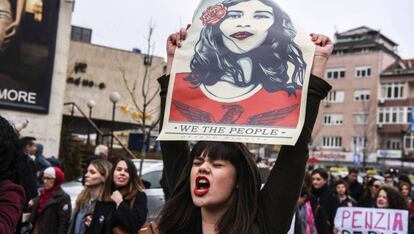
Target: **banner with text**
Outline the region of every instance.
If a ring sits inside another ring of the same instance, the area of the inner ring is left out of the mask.
[[[338,234],[404,234],[408,233],[408,211],[404,210],[388,209],[367,208],[351,207],[340,207],[337,211],[335,218],[335,227],[338,231]]]
[[[192,24],[188,31],[188,36],[181,48],[176,50],[173,63],[168,91],[163,129],[158,140],[191,140],[232,141],[271,144],[295,144],[302,128],[305,116],[307,91],[315,46],[311,42],[309,34],[303,31],[283,9],[272,0],[245,1],[241,0],[202,0],[194,15]]]
[[[16,3],[21,1],[9,1],[12,3],[11,10],[14,14],[13,15],[22,17],[19,24],[14,27],[16,33],[7,39],[0,48],[0,108],[21,110],[33,112],[47,113],[49,108],[50,95],[54,61],[55,45],[57,30],[59,7],[60,0],[25,0],[24,8],[16,8]]]

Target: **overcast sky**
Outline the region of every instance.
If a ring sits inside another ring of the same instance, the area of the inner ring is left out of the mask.
[[[155,44],[155,54],[165,57],[165,40],[170,33],[191,22],[192,15],[200,0],[121,0],[117,1],[109,0],[77,0],[73,14],[72,24],[93,29],[92,43],[128,50],[136,47],[144,50],[146,46],[145,42],[149,23],[155,24],[154,40]],[[335,31],[341,32],[360,26],[367,26],[381,32],[399,45],[399,54],[404,58],[414,58],[414,18],[413,14],[414,0],[311,0],[275,0],[279,5],[307,31],[321,33],[333,37]]]

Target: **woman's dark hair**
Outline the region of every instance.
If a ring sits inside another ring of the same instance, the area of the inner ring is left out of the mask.
[[[113,176],[117,166],[119,162],[123,161],[126,163],[129,175],[129,179],[128,183],[125,187],[121,188],[118,188],[126,200],[130,200],[134,198],[138,192],[142,192],[144,187],[142,182],[138,175],[137,169],[133,162],[130,159],[122,157],[123,158],[119,158],[114,162],[111,173],[112,179],[112,188],[116,188],[116,186],[113,181]]]
[[[328,180],[328,175],[329,177],[327,170],[326,170],[322,168],[316,168],[318,169],[314,169],[311,174],[311,176],[316,175],[314,174],[319,174],[324,180]]]
[[[380,192],[383,191],[387,194],[388,205],[390,205],[386,208],[393,209],[401,209],[408,210],[408,206],[406,202],[399,192],[395,189],[392,187],[386,186],[384,186],[380,188],[375,199],[375,201],[376,201]]]
[[[248,150],[246,146],[240,143],[228,142],[198,142],[193,148],[190,155],[191,159],[187,163],[170,198],[163,208],[160,215],[161,217],[159,227],[161,233],[196,233],[197,226],[201,221],[201,212],[200,208],[195,206],[192,200],[190,188],[190,174],[194,157],[205,155],[211,160],[225,160],[230,162],[236,169],[236,182],[237,188],[233,192],[230,206],[220,220],[216,227],[219,234],[232,233],[252,233],[252,227],[257,210],[260,187],[260,177],[258,169],[253,159],[254,157]]]
[[[254,84],[262,84],[264,89],[269,92],[275,92],[280,90],[284,90],[291,94],[303,84],[304,73],[306,66],[302,52],[299,47],[293,40],[296,35],[296,31],[288,15],[272,0],[259,0],[264,4],[272,8],[274,13],[274,24],[269,28],[267,37],[262,44],[268,46],[256,48],[242,55],[235,54],[228,49],[224,44],[219,26],[227,16],[220,20],[217,24],[205,26],[201,31],[200,38],[195,47],[195,53],[192,59],[190,66],[192,74],[186,80],[196,87],[201,84],[208,85],[214,85],[225,75],[234,78],[234,84],[241,87],[245,87]],[[243,57],[251,57],[253,64],[251,81],[246,82],[241,66],[236,62]],[[228,7],[251,0],[224,0],[222,4]],[[293,64],[292,83],[289,83],[288,67],[288,63]]]
[[[398,184],[398,189],[400,192],[401,193],[404,186],[407,186],[409,192],[408,195],[410,198],[411,194],[411,189],[412,185],[409,183],[405,181],[399,181]]]
[[[345,194],[348,195],[349,193],[349,187],[347,182],[341,179],[336,181],[335,180],[334,186],[335,190],[334,188],[334,193],[337,194],[336,187],[341,184],[343,184],[345,187]]]
[[[15,172],[14,168],[16,157],[16,153],[18,149],[19,145],[19,134],[15,129],[7,120],[0,116],[0,174],[0,180],[9,179],[14,180],[14,172]]]

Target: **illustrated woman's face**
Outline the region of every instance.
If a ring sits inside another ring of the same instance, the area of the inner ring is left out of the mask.
[[[113,176],[113,180],[114,184],[118,187],[122,187],[127,185],[130,177],[127,165],[125,162],[126,161],[119,161],[116,166]]]
[[[381,190],[378,195],[376,202],[377,207],[380,208],[388,208],[389,206],[387,195],[385,191],[383,190]]]
[[[198,207],[210,208],[222,208],[227,207],[230,202],[236,183],[236,169],[229,161],[223,160],[211,160],[208,156],[198,157],[193,160],[193,164],[190,176],[190,186],[193,203]]]
[[[100,173],[99,172],[94,165],[90,164],[88,167],[87,172],[85,176],[85,186],[90,187],[98,186],[99,185],[103,183],[104,183],[105,179],[104,175],[103,175]]]
[[[228,49],[234,53],[240,54],[245,53],[257,47],[263,43],[268,34],[268,29],[274,24],[274,13],[272,8],[257,0],[250,0],[252,1],[243,2],[233,6],[229,7],[226,17],[220,25],[220,30],[221,30],[224,43]]]

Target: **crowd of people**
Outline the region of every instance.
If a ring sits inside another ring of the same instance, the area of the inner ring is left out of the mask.
[[[383,181],[369,175],[364,176],[363,183],[359,183],[357,179],[359,172],[355,169],[350,169],[348,175],[343,178],[330,176],[328,170],[321,168],[317,168],[306,174],[300,198],[298,200],[298,209],[296,213],[296,221],[301,228],[297,233],[314,234],[334,233],[336,229],[334,225],[334,218],[339,207],[359,207],[370,208],[397,209],[409,211],[409,229],[411,234],[413,231],[411,225],[414,221],[414,204],[411,197],[411,189],[412,185],[410,179],[405,175],[401,175],[396,178],[393,174],[386,172]]]
[[[7,120],[0,116],[0,168],[0,233],[5,234],[9,233],[60,234],[72,233],[76,234],[91,233],[137,233],[146,220],[148,210],[146,196],[143,191],[144,187],[138,175],[136,167],[129,158],[118,158],[111,163],[100,155],[87,162],[85,175],[84,188],[77,198],[76,207],[71,208],[71,199],[61,186],[64,181],[64,171],[58,161],[46,159],[42,153],[42,146],[36,143],[36,139],[32,137],[19,137],[19,133],[15,129]],[[96,152],[100,152],[105,147],[99,146]]]

